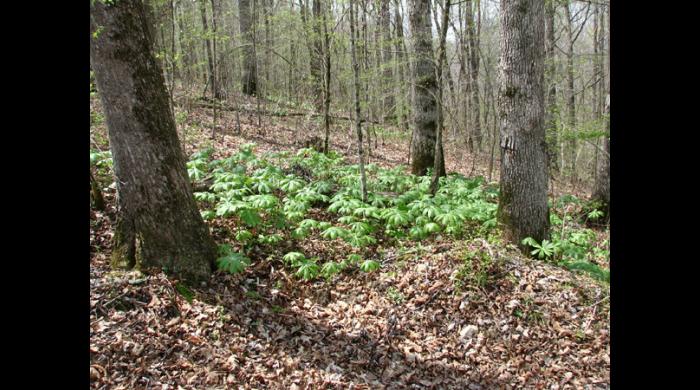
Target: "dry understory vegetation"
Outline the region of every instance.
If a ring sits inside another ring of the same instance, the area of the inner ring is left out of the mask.
[[[355,271],[338,274],[333,280],[301,281],[278,260],[286,244],[280,242],[280,249],[261,254],[243,274],[231,275],[218,271],[206,287],[188,289],[161,273],[117,272],[109,268],[115,191],[105,183],[106,212],[91,211],[91,343],[91,389],[223,389],[228,388],[331,389],[419,388],[490,389],[506,388],[558,389],[609,389],[610,378],[609,315],[609,284],[541,260],[526,258],[512,246],[479,237],[457,240],[443,237],[385,247],[378,258],[382,268],[370,273]],[[264,111],[288,115],[263,115],[258,127],[255,102],[247,100],[240,113],[241,135],[235,135],[235,111],[218,110],[217,135],[211,140],[212,110],[199,102],[179,103],[175,112],[180,140],[187,155],[213,145],[215,159],[234,154],[242,144],[255,142],[255,154],[282,150],[297,151],[313,134],[322,137],[321,120],[265,101]],[[407,163],[409,137],[387,130],[372,149],[370,161],[385,168]],[[489,155],[473,161],[462,142],[445,137],[446,171],[488,177]],[[356,161],[349,121],[336,119],[331,136],[332,149],[344,154],[347,162]],[[300,244],[305,252],[332,258],[345,249],[311,237]],[[105,124],[97,120],[91,128],[91,149],[108,150]],[[465,258],[489,256],[488,268],[480,269],[476,260],[465,279]],[[225,221],[209,221],[217,243],[225,239]],[[98,99],[90,101],[93,118],[101,116]],[[553,197],[573,193],[572,188],[556,188]],[[330,217],[322,210],[312,210],[319,220]],[[608,230],[596,230],[600,241],[607,240]],[[498,165],[494,165],[491,181],[498,180]]]

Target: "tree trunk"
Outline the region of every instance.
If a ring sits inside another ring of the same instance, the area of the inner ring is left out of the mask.
[[[251,14],[251,9],[250,2],[255,0],[239,0],[239,7],[240,31],[244,48],[242,49],[243,55],[243,65],[242,88],[242,93],[252,96],[257,95],[257,76],[256,55],[253,44],[255,39],[253,25],[254,21]]]
[[[311,44],[310,71],[312,79],[312,94],[314,106],[317,112],[321,112],[323,108],[323,91],[324,85],[323,62],[323,36],[321,27],[322,19],[321,14],[324,12],[323,7],[322,0],[313,0],[312,9],[312,16],[311,20],[312,30]]]
[[[412,173],[418,175],[425,175],[428,168],[434,166],[437,123],[437,84],[433,56],[431,23],[430,18],[430,0],[410,0],[410,21],[412,33],[413,46],[415,53],[415,65],[413,71],[414,95],[413,110],[413,127],[414,137],[412,153]],[[444,172],[438,172],[438,175],[444,175]],[[442,164],[444,168],[444,159]]]
[[[330,86],[331,70],[330,37],[328,29],[327,12],[330,12],[331,7],[324,7],[322,13],[323,33],[324,41],[323,39],[324,67],[324,87],[323,91],[324,103],[323,107],[325,136],[324,145],[324,153],[328,154],[329,150],[330,124]]]
[[[395,7],[395,35],[396,37],[395,48],[397,55],[397,73],[399,77],[399,80],[406,80],[408,72],[407,69],[405,50],[405,44],[403,30],[403,19],[400,11],[401,5],[401,0],[396,0]],[[410,91],[405,86],[406,83],[400,82],[398,87],[400,99],[397,103],[398,121],[400,128],[404,129],[408,129],[408,110],[410,98]]]
[[[544,115],[544,2],[536,0],[501,0],[501,31],[500,97],[501,139],[500,143],[502,158],[500,174],[500,193],[498,213],[498,220],[503,225],[506,238],[522,247],[522,240],[529,236],[539,241],[549,237],[549,213],[547,199],[547,184]]]
[[[350,14],[351,52],[353,72],[354,96],[355,120],[355,126],[358,144],[358,155],[360,171],[362,200],[365,202],[367,201],[366,178],[365,174],[363,156],[363,146],[361,124],[359,90],[360,90],[359,75],[359,66],[357,61],[356,48],[356,29],[355,0],[350,0]]]
[[[390,7],[390,0],[381,0],[380,11],[380,16],[382,35],[382,55],[383,79],[382,83],[383,87],[383,109],[384,115],[383,120],[387,122],[395,121],[395,103],[392,85],[393,84],[392,65],[393,58],[392,53],[390,17],[389,9]]]
[[[440,33],[439,49],[438,47],[436,70],[438,90],[438,104],[437,137],[435,151],[434,171],[432,181],[430,187],[430,193],[434,196],[438,190],[440,177],[445,175],[444,158],[442,148],[443,114],[443,92],[444,90],[442,81],[443,69],[445,58],[446,34],[448,26],[449,12],[451,3],[450,0],[445,0],[442,19],[442,27]]]
[[[604,152],[600,154],[597,163],[597,173],[594,188],[591,199],[600,203],[600,210],[604,212],[604,219],[609,222],[610,207],[609,209],[610,197],[610,162],[609,158],[610,148],[610,118],[606,117],[605,119],[607,134],[603,139],[602,148]],[[610,106],[609,105],[610,96],[608,94],[606,101],[605,110],[607,115],[609,115]]]
[[[221,94],[217,87],[215,77],[215,71],[214,56],[212,52],[212,46],[211,41],[208,37],[209,35],[209,31],[206,14],[206,0],[200,0],[199,5],[202,21],[203,28],[203,32],[205,35],[205,46],[207,58],[208,68],[208,82],[212,92],[212,96],[213,96],[217,99],[221,99]]]
[[[576,181],[576,158],[577,140],[575,135],[576,131],[576,118],[574,72],[574,62],[573,64],[574,50],[573,23],[570,9],[571,5],[569,1],[565,6],[565,14],[567,21],[567,26],[566,30],[567,36],[567,45],[568,49],[566,54],[567,66],[566,72],[567,76],[567,111],[568,133],[570,134],[569,149],[569,160],[570,173],[574,182]]]
[[[480,105],[478,81],[479,69],[479,52],[478,43],[479,39],[476,32],[475,23],[472,8],[472,1],[468,1],[465,5],[466,9],[466,17],[469,54],[469,82],[471,118],[471,128],[469,134],[469,145],[474,149],[471,151],[479,152],[481,148],[482,139],[480,117]]]
[[[556,82],[556,64],[555,46],[556,42],[555,37],[555,25],[556,5],[554,0],[546,0],[545,5],[546,29],[545,33],[546,37],[546,82],[548,86],[547,99],[546,122],[546,135],[548,160],[550,171],[557,171],[559,168],[558,148],[559,142],[558,138],[557,121]]]
[[[211,274],[216,254],[216,247],[202,218],[193,197],[180,143],[177,137],[174,119],[168,106],[168,95],[161,69],[152,52],[152,41],[147,32],[146,16],[143,2],[136,0],[125,0],[109,5],[96,1],[91,4],[91,34],[101,31],[90,43],[90,54],[105,114],[117,183],[118,205],[118,219],[115,231],[112,265],[118,267],[133,267],[137,262],[143,267],[156,267],[164,269],[187,281],[205,280]]]

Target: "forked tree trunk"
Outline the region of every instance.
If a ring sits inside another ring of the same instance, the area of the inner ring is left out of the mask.
[[[122,0],[109,5],[96,1],[91,4],[91,35],[98,31],[98,36],[90,40],[90,55],[105,113],[117,184],[118,204],[118,218],[115,230],[112,266],[128,269],[137,264],[137,254],[140,266],[161,268],[185,280],[192,281],[204,280],[211,274],[216,256],[215,245],[195,203],[173,117],[168,106],[168,95],[161,70],[152,52],[152,43],[147,31],[147,23],[143,2],[136,0]]]
[[[501,40],[500,89],[499,93],[501,126],[500,144],[502,156],[500,176],[500,195],[498,213],[498,220],[503,225],[506,238],[521,246],[524,238],[531,237],[538,241],[549,237],[549,213],[547,199],[547,183],[544,118],[544,2],[537,0],[501,0]]]
[[[412,151],[412,173],[418,175],[425,175],[428,168],[434,166],[437,123],[438,118],[436,97],[438,92],[433,54],[430,14],[430,0],[410,0],[410,20],[415,58],[415,64],[413,74],[414,91],[415,95],[413,105],[413,127],[414,137]],[[437,175],[444,175],[444,170]],[[442,164],[444,168],[444,158]]]

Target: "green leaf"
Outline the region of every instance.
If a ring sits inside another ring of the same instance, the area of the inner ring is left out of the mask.
[[[251,227],[255,227],[261,223],[261,218],[257,212],[251,209],[242,209],[238,214],[241,219],[247,226]]]
[[[312,260],[306,259],[301,265],[296,273],[296,275],[302,278],[307,281],[314,279],[319,273],[319,268],[317,264]]]
[[[307,259],[303,253],[297,252],[290,252],[283,256],[284,263],[285,262],[290,265],[295,267],[299,265],[303,260]]]
[[[250,263],[250,259],[242,254],[237,252],[232,252],[227,255],[217,258],[217,264],[219,269],[223,270],[232,274],[236,274],[242,272]]]
[[[366,260],[360,265],[360,269],[365,272],[371,272],[380,268],[380,264],[376,261],[372,260]]]

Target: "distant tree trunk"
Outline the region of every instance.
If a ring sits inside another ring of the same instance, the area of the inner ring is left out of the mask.
[[[350,0],[350,14],[351,52],[353,72],[354,96],[355,120],[355,126],[358,144],[358,155],[360,171],[362,200],[366,203],[367,199],[366,180],[364,165],[362,135],[361,124],[361,118],[359,92],[360,88],[359,77],[359,66],[357,61],[356,48],[356,29],[355,0]]]
[[[437,56],[437,63],[435,69],[437,75],[438,95],[437,99],[438,103],[437,137],[435,151],[434,171],[430,189],[431,194],[435,195],[439,186],[439,178],[445,174],[444,158],[442,148],[443,114],[443,85],[442,81],[443,69],[445,58],[446,34],[448,26],[449,14],[451,4],[450,0],[445,0],[442,19],[442,27],[440,33],[440,38]]]
[[[312,47],[310,61],[310,69],[312,80],[312,94],[314,106],[317,112],[321,112],[323,107],[323,90],[324,86],[323,65],[323,35],[321,29],[322,18],[321,15],[323,11],[322,0],[313,0],[312,9],[313,16],[311,19],[312,30],[311,47]]]
[[[430,0],[411,0],[410,17],[413,45],[415,53],[415,64],[413,72],[414,93],[413,112],[413,128],[414,136],[412,152],[412,173],[418,175],[425,175],[428,168],[434,166],[437,123],[437,84],[433,56],[431,23],[430,18]],[[438,172],[438,175],[444,175],[444,172]],[[442,164],[444,168],[444,159]]]
[[[574,49],[573,22],[570,9],[571,5],[569,0],[565,6],[565,14],[567,22],[567,26],[566,30],[567,36],[567,50],[566,55],[567,65],[566,69],[567,81],[567,118],[568,130],[571,136],[569,143],[569,161],[572,179],[575,183],[576,179],[576,158],[577,140],[575,136],[576,128],[575,86],[574,85],[574,62],[573,64]]]
[[[253,96],[257,95],[257,76],[256,55],[254,47],[254,42],[255,38],[254,34],[253,25],[254,21],[251,14],[251,9],[250,2],[255,0],[239,0],[240,30],[244,47],[242,51],[243,53],[243,64],[242,93]]]
[[[603,139],[602,150],[605,152],[600,154],[597,163],[597,173],[594,188],[591,199],[600,203],[600,210],[604,212],[604,219],[609,221],[610,207],[609,209],[610,197],[610,162],[609,158],[610,148],[610,117],[605,118],[606,129],[608,133]],[[606,100],[605,111],[609,115],[610,106],[609,105],[610,96],[608,95]]]
[[[383,81],[383,108],[384,116],[383,120],[387,122],[395,120],[395,100],[392,86],[393,82],[392,69],[392,64],[393,58],[392,54],[391,31],[391,23],[389,10],[390,6],[390,0],[381,0],[380,11],[380,16],[382,35],[382,43],[381,41],[382,51]]]
[[[205,37],[205,45],[207,58],[208,68],[208,75],[209,85],[211,89],[212,95],[217,99],[221,98],[220,90],[218,92],[215,77],[215,72],[214,57],[212,52],[212,48],[211,41],[208,37],[209,35],[209,31],[206,14],[206,0],[199,0],[199,6],[202,20],[203,30]]]
[[[480,117],[480,105],[478,80],[479,70],[479,38],[476,31],[474,16],[472,9],[472,1],[468,1],[465,5],[466,9],[466,18],[469,53],[469,87],[471,103],[470,105],[471,113],[471,130],[469,133],[469,141],[468,143],[472,151],[480,152],[481,148],[482,139]]]
[[[549,237],[549,213],[547,199],[547,184],[544,115],[544,2],[536,0],[501,0],[501,40],[500,89],[499,93],[501,126],[501,149],[502,159],[500,177],[500,193],[498,213],[498,220],[503,225],[506,238],[522,247],[521,241],[528,236],[538,241]]]
[[[397,55],[397,73],[399,77],[399,80],[405,80],[408,74],[404,51],[403,19],[400,11],[401,5],[401,0],[396,0],[395,9],[395,35],[396,37],[395,48]],[[397,101],[397,110],[399,114],[398,122],[401,129],[408,129],[408,114],[407,114],[410,98],[410,91],[405,87],[406,83],[400,82],[398,87],[400,98],[398,103]]]
[[[329,7],[325,7],[322,12],[323,34],[324,39],[323,42],[324,64],[324,86],[323,91],[324,103],[323,108],[325,137],[324,144],[324,153],[328,154],[329,150],[330,124],[330,92],[331,70],[330,35],[328,29],[327,12],[332,9]]]
[[[98,37],[90,39],[90,54],[105,114],[116,177],[118,200],[118,213],[112,257],[112,266],[122,268],[130,268],[137,264],[137,255],[141,266],[162,268],[187,281],[205,280],[211,274],[216,254],[216,247],[195,203],[173,117],[168,106],[168,95],[161,69],[152,52],[152,41],[148,34],[144,3],[138,0],[124,0],[107,5],[99,1],[91,3],[91,35],[99,30]]]
[[[555,33],[555,25],[556,5],[554,0],[546,0],[545,5],[546,29],[545,33],[546,37],[546,68],[545,72],[546,76],[546,82],[548,86],[547,99],[546,122],[546,133],[548,162],[551,171],[556,171],[559,169],[558,148],[559,143],[556,122],[557,114],[556,89],[556,59],[555,50],[556,46]]]

